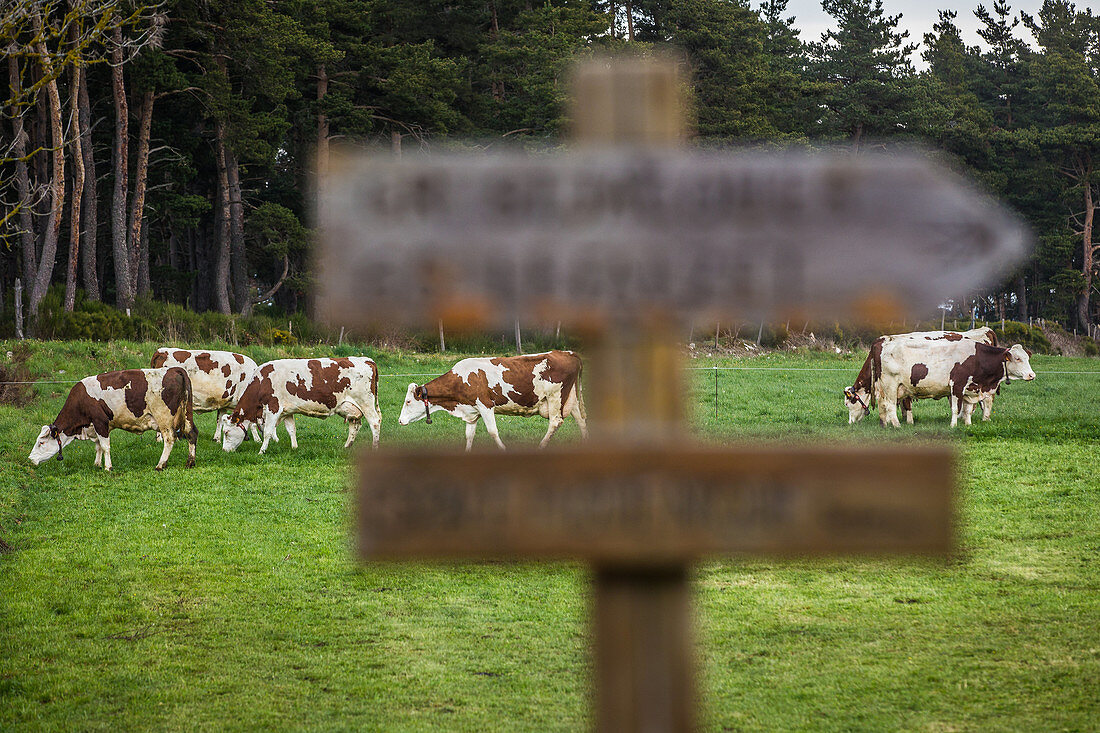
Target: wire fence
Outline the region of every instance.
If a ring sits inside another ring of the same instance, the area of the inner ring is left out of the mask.
[[[846,372],[855,374],[859,371],[857,367],[776,367],[751,366],[716,366],[686,367],[685,371],[713,372],[732,371],[764,371],[787,372]],[[74,384],[81,379],[62,380],[0,381],[0,385],[34,385],[57,384]],[[1093,370],[1074,371],[1060,370],[1035,370],[1038,375],[1054,374],[1059,375],[1100,375],[1100,368]],[[379,378],[434,377],[439,376],[439,371],[429,373],[408,373],[378,374]]]

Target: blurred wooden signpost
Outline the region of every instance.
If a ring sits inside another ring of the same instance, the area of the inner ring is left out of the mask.
[[[581,557],[595,566],[593,617],[597,727],[605,731],[685,731],[695,726],[689,566],[700,557],[730,554],[814,555],[828,552],[946,554],[952,549],[953,453],[945,447],[700,446],[687,441],[675,330],[681,318],[735,311],[742,316],[888,319],[933,310],[945,295],[973,289],[1000,276],[1026,251],[1027,232],[997,204],[918,157],[873,160],[826,156],[692,155],[675,149],[684,137],[682,84],[671,62],[597,61],[577,73],[574,115],[579,152],[555,158],[512,156],[337,160],[321,189],[320,311],[342,325],[410,324],[511,325],[514,318],[567,322],[585,338],[585,389],[594,439],[590,444],[539,453],[378,452],[363,456],[358,506],[359,548],[364,559]]]

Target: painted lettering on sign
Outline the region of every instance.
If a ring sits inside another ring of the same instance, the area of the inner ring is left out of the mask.
[[[368,557],[465,556],[551,556],[621,559],[681,560],[702,555],[756,551],[788,554],[829,550],[859,552],[901,548],[917,552],[945,552],[949,545],[949,502],[952,462],[945,450],[793,450],[786,454],[763,448],[716,452],[698,448],[629,448],[620,446],[560,455],[549,453],[475,455],[365,456],[360,494],[361,550]],[[878,466],[892,477],[888,491],[859,478]]]
[[[430,322],[440,308],[463,302],[480,302],[500,322],[557,309],[595,308],[607,312],[629,312],[658,304],[681,314],[722,309],[760,315],[812,305],[817,317],[844,317],[870,293],[886,294],[911,312],[934,309],[944,297],[972,290],[999,278],[1026,251],[1027,231],[998,204],[920,158],[853,159],[791,154],[777,157],[699,155],[631,151],[548,158],[444,156],[417,160],[347,160],[321,191],[324,220],[320,278],[327,286],[321,309],[339,320]]]

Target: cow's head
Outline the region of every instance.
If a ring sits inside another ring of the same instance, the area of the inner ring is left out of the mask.
[[[1004,356],[1006,375],[1009,379],[1015,378],[1027,381],[1034,380],[1036,376],[1030,365],[1030,352],[1024,348],[1021,344],[1013,344],[1006,352]]]
[[[43,425],[29,456],[30,460],[35,466],[57,455],[58,460],[63,460],[62,447],[73,441],[78,436],[70,436],[60,432],[55,425]]]
[[[224,451],[229,452],[233,452],[246,440],[251,421],[243,418],[238,412],[222,416],[222,446]]]
[[[844,391],[845,404],[849,414],[849,424],[853,424],[863,419],[869,412],[869,395],[866,390],[861,388],[857,390],[852,387],[846,387]]]
[[[427,423],[431,423],[430,412],[434,409],[440,409],[436,406],[431,404],[428,399],[426,388],[415,383],[409,383],[406,395],[399,418],[399,424],[403,426],[427,417]]]

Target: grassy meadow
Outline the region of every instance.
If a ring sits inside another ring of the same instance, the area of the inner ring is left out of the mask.
[[[215,419],[200,414],[198,466],[185,471],[186,449],[178,445],[163,474],[152,470],[160,451],[153,434],[112,433],[113,474],[93,467],[94,446],[80,441],[65,449],[65,460],[32,467],[26,458],[40,427],[55,418],[69,385],[45,383],[28,407],[0,406],[0,535],[13,549],[0,556],[0,730],[177,730],[244,729],[536,731],[582,729],[589,725],[586,569],[575,564],[358,564],[351,554],[346,427],[341,419],[298,421],[299,450],[292,451],[284,432],[262,457],[253,442],[228,455],[211,441]],[[963,455],[960,551],[952,561],[733,558],[701,564],[695,574],[701,727],[707,730],[1098,730],[1100,723],[1100,360],[1033,356],[1036,382],[1008,384],[996,402],[993,421],[950,431],[946,401],[919,402],[916,425],[886,432],[873,417],[849,427],[840,391],[853,380],[864,355],[798,352],[748,358],[690,359],[693,423],[702,439],[844,442],[952,440]],[[154,343],[34,343],[29,368],[40,379],[74,380],[100,371],[147,365]],[[401,428],[395,423],[407,384],[425,377],[381,378],[382,444],[462,447],[463,425],[447,415]],[[383,375],[436,374],[458,356],[371,351]],[[509,446],[536,443],[547,427],[543,419],[498,417],[502,438]],[[346,346],[241,349],[256,358],[363,353]],[[568,420],[551,445],[578,440],[577,427]],[[491,442],[480,425],[476,446],[488,450]],[[717,417],[714,405],[714,365],[719,365]],[[365,425],[356,448],[370,445]]]

